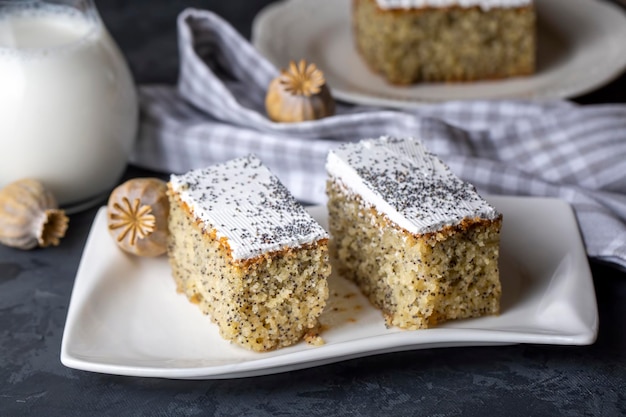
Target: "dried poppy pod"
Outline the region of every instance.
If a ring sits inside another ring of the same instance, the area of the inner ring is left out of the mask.
[[[276,122],[298,122],[318,119],[333,115],[335,110],[335,102],[325,82],[323,72],[317,68],[315,64],[308,64],[304,59],[297,63],[291,61],[288,69],[283,69],[280,75],[270,82],[266,96],[265,104],[267,113],[270,119]]]
[[[165,182],[156,178],[136,178],[127,181],[114,189],[109,198],[107,206],[107,219],[109,232],[121,249],[133,255],[150,257],[159,256],[167,251],[169,204],[167,196],[167,187]]]
[[[63,210],[59,209],[54,197],[39,181],[32,179],[22,179],[5,186],[0,192],[0,243],[9,246],[21,249],[31,249],[35,247],[46,247],[51,245],[56,246],[64,236],[67,229],[69,220]]]

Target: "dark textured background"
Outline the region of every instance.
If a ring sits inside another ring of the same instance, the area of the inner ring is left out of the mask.
[[[425,350],[383,355],[272,376],[216,381],[183,381],[112,376],[67,369],[59,361],[61,339],[76,269],[96,209],[72,215],[68,234],[59,247],[24,252],[0,246],[0,416],[98,416],[243,415],[258,416],[301,415],[316,416],[339,415],[410,415],[469,416],[502,415],[529,416],[626,415],[626,273],[610,266],[591,263],[601,317],[598,341],[593,346],[573,347],[531,345]],[[175,16],[186,7],[212,9],[230,22],[248,38],[253,17],[268,0],[197,1],[102,0],[97,3],[103,19],[127,56],[138,83],[174,83],[177,75]],[[622,76],[605,87],[574,100],[581,103],[626,102],[626,77]],[[146,172],[131,167],[125,176],[141,175]]]

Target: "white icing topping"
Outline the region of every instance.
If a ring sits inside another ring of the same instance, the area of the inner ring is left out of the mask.
[[[436,231],[445,226],[453,226],[468,218],[496,219],[501,215],[477,194],[474,187],[455,176],[441,160],[427,151],[419,141],[413,138],[403,139],[383,137],[377,139],[367,139],[357,143],[343,145],[328,154],[326,169],[331,177],[338,180],[348,192],[359,195],[367,205],[372,206],[385,215],[393,222],[413,234],[422,234]]]
[[[422,8],[429,7],[438,8],[456,6],[466,8],[479,6],[482,10],[488,10],[492,8],[508,8],[521,7],[529,5],[534,1],[532,0],[376,0],[378,5],[382,9],[403,9]]]
[[[328,237],[327,233],[305,210],[277,178],[261,162],[256,156],[252,155],[205,168],[192,171],[182,175],[172,175],[170,179],[171,187],[188,206],[193,214],[202,221],[207,229],[215,229],[219,238],[226,238],[231,250],[233,259],[240,260],[250,259],[265,253],[290,248],[296,248]]]

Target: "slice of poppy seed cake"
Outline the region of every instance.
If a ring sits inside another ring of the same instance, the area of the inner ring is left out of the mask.
[[[344,145],[329,153],[326,166],[329,177],[327,184],[331,256],[338,258],[337,268],[342,275],[354,281],[376,306],[382,310],[388,325],[409,329],[427,328],[444,321],[498,313],[501,290],[498,266],[500,231],[503,216],[477,194],[473,186],[457,178],[442,161],[427,151],[418,140],[383,137]]]
[[[218,325],[221,337],[254,351],[266,351],[295,344],[317,326],[317,319],[324,309],[328,295],[327,277],[331,274],[328,253],[328,235],[259,159],[252,155],[202,169],[194,170],[182,175],[172,175],[168,185],[170,203],[168,255],[178,290],[182,292]]]

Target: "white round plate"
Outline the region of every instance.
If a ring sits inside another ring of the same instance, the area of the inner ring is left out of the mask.
[[[316,63],[324,72],[336,98],[355,103],[394,107],[408,107],[430,102],[476,99],[553,99],[574,97],[595,89],[617,77],[626,68],[626,15],[619,7],[601,0],[535,0],[538,19],[538,69],[534,76],[491,81],[449,84],[441,83],[422,83],[407,87],[391,86],[380,77],[369,71],[354,47],[351,29],[351,0],[288,0],[269,5],[255,17],[252,34],[254,46],[277,67],[285,67],[289,61],[303,58]]]

